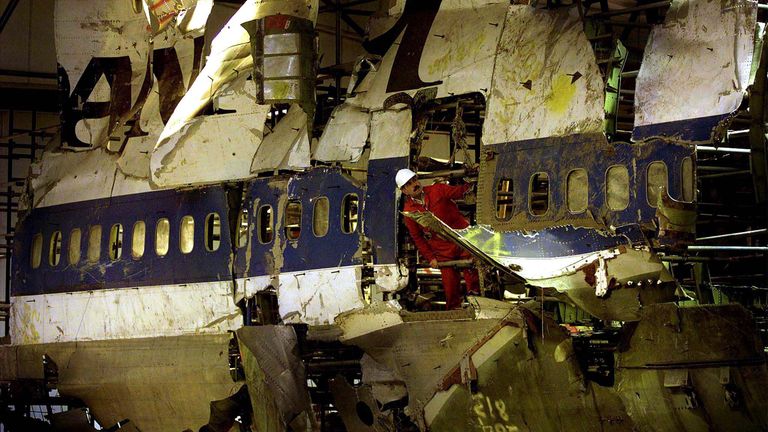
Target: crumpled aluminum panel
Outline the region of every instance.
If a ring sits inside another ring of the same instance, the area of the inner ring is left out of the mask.
[[[307,389],[304,365],[299,356],[297,337],[292,326],[245,326],[236,331],[239,346],[253,411],[253,426],[258,430],[288,430],[288,425],[293,426],[293,430],[316,430],[309,394]]]
[[[651,32],[637,79],[635,94],[635,127],[726,114],[735,111],[741,103],[748,85],[752,60],[757,8],[757,2],[745,0],[718,1],[674,0],[668,10],[664,25],[655,26]]]
[[[265,136],[258,146],[252,160],[250,170],[253,173],[283,169],[298,169],[310,167],[310,146],[307,128],[307,115],[299,106],[293,105],[285,116],[277,124],[272,132]]]
[[[487,96],[489,90],[496,58],[495,54],[509,4],[499,0],[445,0],[441,2],[432,1],[430,6],[440,10],[417,10],[419,6],[412,7],[416,13],[422,13],[434,19],[429,27],[424,23],[420,26],[410,26],[412,34],[424,32],[414,37],[400,36],[384,55],[376,73],[367,75],[360,87],[369,89],[349,101],[371,109],[380,109],[390,94],[405,93],[412,96],[422,88],[430,87],[436,89],[436,98],[481,91]],[[413,55],[422,54],[415,67],[403,68],[402,64],[395,65],[397,53],[403,50]],[[399,88],[398,84],[407,78],[422,81],[424,85],[402,90],[390,90],[390,85]],[[391,7],[393,12],[403,6],[402,2]],[[384,22],[391,23],[390,18],[383,18]],[[382,23],[374,21],[374,28]],[[404,41],[419,41],[412,44]],[[421,0],[422,6],[428,2]],[[374,33],[381,29],[373,28]],[[416,19],[425,19],[424,15]],[[420,41],[424,46],[417,46]],[[417,72],[418,78],[413,77]]]
[[[602,131],[604,114],[604,87],[593,50],[583,30],[583,24],[575,9],[538,10],[525,5],[512,5],[507,15],[504,30],[498,47],[492,85],[487,107],[488,112],[483,127],[483,144],[493,144],[556,136]]]
[[[313,152],[313,159],[321,161],[344,161],[355,162],[360,159],[367,141],[370,128],[371,115],[368,111],[350,104],[344,104],[335,108],[333,113],[321,136],[317,147]]]

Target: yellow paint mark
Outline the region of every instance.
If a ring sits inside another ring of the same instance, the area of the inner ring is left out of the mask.
[[[564,112],[568,109],[575,94],[576,89],[576,85],[571,83],[572,77],[568,75],[560,75],[553,80],[551,92],[545,101],[546,107],[550,112],[559,114]]]
[[[41,343],[41,338],[35,324],[40,321],[40,316],[38,311],[25,302],[23,305],[23,310],[20,317],[21,320],[20,325],[20,336],[21,344],[32,344]]]
[[[442,78],[467,65],[467,59],[474,61],[471,57],[476,55],[478,49],[485,44],[486,35],[481,32],[473,40],[469,40],[462,38],[457,46],[448,47],[443,55],[433,61],[427,68],[430,76]],[[447,69],[452,66],[451,70]]]

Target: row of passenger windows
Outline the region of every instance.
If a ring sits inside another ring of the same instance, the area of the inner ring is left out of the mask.
[[[301,232],[302,207],[300,201],[288,201],[285,210],[284,226],[286,238],[290,240],[298,240]],[[342,204],[341,231],[347,234],[356,231],[358,222],[358,197],[354,193],[344,196]],[[314,198],[313,215],[313,234],[317,237],[323,237],[328,233],[329,221],[329,201],[327,197]],[[207,252],[217,251],[221,243],[221,219],[217,213],[211,213],[205,218],[204,244]],[[271,205],[261,205],[257,211],[258,240],[264,245],[273,241],[273,210]],[[193,251],[195,244],[194,228],[195,220],[191,215],[182,217],[179,229],[179,249],[183,255]],[[165,256],[170,248],[170,237],[171,225],[167,217],[158,220],[155,226],[155,252],[157,256]],[[137,221],[133,226],[131,234],[131,258],[138,259],[144,256],[147,229],[144,221]],[[109,233],[108,252],[111,261],[122,259],[124,230],[123,225],[118,223],[111,226]],[[87,262],[96,263],[101,257],[102,225],[93,225],[88,229]],[[68,252],[68,261],[70,265],[78,264],[81,259],[82,230],[76,227],[70,232]],[[53,267],[58,266],[61,260],[62,246],[62,231],[55,231],[50,237],[48,247],[48,264]],[[241,210],[238,226],[237,247],[243,247],[247,244],[249,229],[248,208]],[[33,236],[30,259],[32,268],[38,268],[42,262],[43,236],[39,233]]]
[[[313,235],[319,238],[327,235],[329,228],[330,202],[327,197],[323,196],[312,199],[312,225]],[[292,200],[287,202],[284,215],[283,226],[285,237],[289,240],[297,240],[301,237],[302,205],[299,200]],[[340,225],[341,231],[346,234],[351,234],[357,230],[358,222],[358,196],[354,194],[348,194],[342,199]],[[258,241],[262,244],[269,244],[274,239],[273,226],[273,210],[271,205],[262,205],[256,208],[256,225]],[[249,229],[249,208],[243,208],[240,214],[238,225],[237,246],[242,247],[247,244]]]
[[[212,252],[217,251],[221,243],[221,219],[217,213],[210,213],[205,220],[204,244],[207,251]],[[194,231],[195,222],[192,216],[187,215],[181,218],[179,237],[179,249],[184,255],[193,251],[195,242]],[[167,217],[158,220],[155,226],[155,251],[158,256],[165,256],[170,248],[170,234],[171,226]],[[145,221],[138,221],[133,224],[131,235],[131,255],[135,260],[144,256],[147,230]],[[95,263],[101,259],[102,225],[94,225],[89,228],[86,253],[88,262]],[[114,261],[122,258],[123,250],[124,226],[118,223],[111,226],[109,233],[108,252],[110,260]],[[78,264],[81,259],[82,231],[78,227],[70,232],[68,252],[68,264],[73,265]],[[48,247],[48,265],[57,267],[61,261],[62,235],[61,231],[56,231],[51,236]],[[42,260],[43,238],[42,234],[37,234],[33,237],[31,251],[31,268],[38,268]]]
[[[613,211],[620,211],[628,208],[630,192],[628,168],[619,164],[607,168],[605,179],[605,202],[608,208]],[[570,213],[577,214],[586,211],[589,203],[588,173],[585,169],[580,168],[569,171],[566,181],[566,205]],[[546,214],[549,208],[550,187],[549,176],[544,172],[537,172],[530,177],[528,195],[528,211],[535,216],[541,216]],[[656,161],[648,164],[646,179],[646,196],[649,206],[656,208],[659,196],[659,191],[662,186],[669,190],[667,165],[661,161]],[[498,181],[496,189],[496,219],[501,220],[510,220],[513,214],[514,192],[512,178],[503,178]],[[681,166],[682,184],[682,200],[688,202],[694,201],[693,164],[691,157],[687,157],[682,160]]]

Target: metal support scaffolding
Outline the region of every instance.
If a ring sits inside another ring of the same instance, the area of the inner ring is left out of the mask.
[[[5,160],[5,186],[0,192],[0,212],[4,213],[5,231],[0,234],[0,259],[4,260],[5,277],[3,290],[4,295],[0,304],[0,321],[3,327],[3,342],[7,343],[10,327],[10,288],[11,284],[12,254],[14,239],[14,227],[19,206],[18,202],[21,195],[20,188],[23,184],[27,168],[27,163],[32,163],[43,149],[40,140],[53,136],[57,125],[39,128],[41,116],[49,113],[46,111],[32,111],[8,109],[1,111],[5,120],[4,128],[0,132],[0,147],[3,151],[0,158]]]

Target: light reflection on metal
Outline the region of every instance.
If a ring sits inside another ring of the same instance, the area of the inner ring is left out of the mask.
[[[741,148],[730,147],[708,146],[696,146],[697,151],[717,152],[722,153],[751,153],[751,149]]]
[[[691,245],[687,247],[689,251],[768,251],[768,247],[764,246],[736,246],[714,245]]]
[[[737,237],[741,237],[750,236],[756,234],[763,234],[768,232],[764,227],[763,229],[758,229],[741,232],[724,234],[697,238],[697,241],[711,240],[716,239]]]
[[[257,86],[257,102],[261,104],[286,103],[298,103],[311,119],[315,110],[316,45],[312,20],[286,15],[271,15],[263,18],[242,23],[243,28],[250,34],[251,54],[254,63],[253,76]]]

